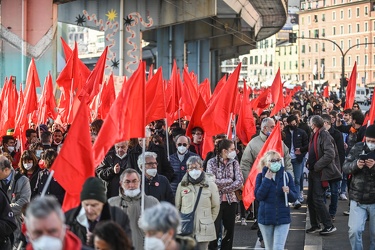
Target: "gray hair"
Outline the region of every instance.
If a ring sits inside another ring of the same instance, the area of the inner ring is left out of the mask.
[[[324,125],[324,121],[322,117],[318,115],[313,115],[310,119],[310,124],[312,124],[317,127],[320,128],[322,128]]]
[[[11,168],[11,164],[7,157],[3,155],[1,155],[0,158],[0,170],[4,171],[3,170],[8,168],[10,169]]]
[[[51,213],[55,212],[60,220],[61,220],[63,224],[65,221],[65,216],[62,210],[60,205],[57,200],[54,196],[45,196],[41,197],[39,196],[35,198],[29,203],[29,204],[26,210],[25,222],[27,227],[29,226],[31,216],[32,217],[39,218],[45,218],[51,214]]]
[[[140,155],[139,156],[137,162],[137,164],[140,170],[144,169],[143,168],[143,155],[145,156],[144,157],[145,159],[151,157],[155,158],[156,160],[157,158],[157,154],[153,152],[146,151],[144,154],[143,153]]]
[[[160,231],[164,233],[172,229],[176,232],[177,228],[180,224],[180,216],[178,211],[176,207],[171,204],[167,202],[161,202],[160,204],[156,205],[145,210],[139,221],[139,227],[146,232],[149,231]]]
[[[188,158],[186,164],[189,169],[189,166],[193,164],[197,164],[200,165],[201,168],[203,166],[203,162],[201,158],[198,156],[192,156]]]
[[[267,117],[263,119],[261,123],[261,130],[265,129],[263,128],[267,126],[270,121],[273,121],[273,119],[269,117]]]
[[[129,175],[135,173],[137,176],[139,181],[140,180],[141,180],[140,174],[134,169],[130,168],[127,168],[127,170],[126,168],[120,176],[120,181],[124,181],[123,180],[125,177],[125,175]]]
[[[185,135],[179,135],[175,138],[176,139],[174,140],[176,144],[177,142],[177,141],[181,136],[182,138],[182,136],[187,138],[188,144],[191,145],[191,141],[190,137],[189,137]]]

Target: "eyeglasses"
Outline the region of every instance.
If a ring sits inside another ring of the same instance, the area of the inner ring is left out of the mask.
[[[157,167],[158,163],[156,162],[147,162],[149,163],[145,163],[145,165],[152,166],[156,165]]]
[[[281,162],[282,159],[271,159],[270,162],[272,163]]]
[[[186,143],[179,143],[176,145],[181,146],[187,147],[188,144]]]
[[[354,108],[358,108],[360,107],[356,105],[354,106],[352,107]]]
[[[131,183],[133,184],[137,184],[139,181],[140,180],[135,180],[129,181],[131,180],[125,180],[124,183],[128,185]]]

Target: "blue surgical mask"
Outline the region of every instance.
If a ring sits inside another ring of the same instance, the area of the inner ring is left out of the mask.
[[[266,134],[266,136],[270,136],[271,132],[269,131],[267,131]]]
[[[274,173],[275,173],[279,171],[281,167],[281,163],[279,162],[272,162],[270,166],[270,170]]]

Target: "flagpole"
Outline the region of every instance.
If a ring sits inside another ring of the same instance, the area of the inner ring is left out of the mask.
[[[229,134],[231,126],[232,119],[231,121],[232,115],[232,111],[229,116],[229,121],[228,125],[227,134],[228,140],[229,138]]]
[[[165,118],[166,130],[165,129],[166,135],[166,139],[167,155],[168,161],[170,160],[169,153],[169,138],[168,127],[167,118]]]
[[[233,127],[233,132],[232,139],[234,136],[234,142],[236,151],[238,148],[237,147],[237,143],[236,136],[237,138],[236,134],[237,130],[236,132],[236,126]],[[234,118],[234,124],[236,124],[236,115]]]
[[[145,142],[145,138],[142,138],[142,156],[143,154],[142,161],[142,182],[141,184],[142,188],[141,205],[141,214],[143,214],[144,210],[144,206],[145,200],[144,202],[145,196],[145,170],[146,172],[145,165],[145,146],[146,148]]]
[[[287,186],[286,179],[285,175],[287,174],[284,169],[283,174],[283,182],[284,186]],[[284,192],[285,204],[286,207],[288,207],[288,199],[287,194],[288,193]],[[283,166],[285,166],[284,163],[284,159],[282,156],[282,162]]]

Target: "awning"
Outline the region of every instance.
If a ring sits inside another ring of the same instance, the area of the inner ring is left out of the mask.
[[[311,82],[315,85],[321,85],[329,82],[327,81],[329,80],[314,80]]]

